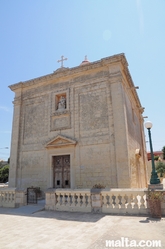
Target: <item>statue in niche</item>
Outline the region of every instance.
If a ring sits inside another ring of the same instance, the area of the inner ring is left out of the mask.
[[[58,106],[57,110],[61,111],[65,109],[66,109],[66,98],[63,96],[61,96],[59,102],[58,101]]]

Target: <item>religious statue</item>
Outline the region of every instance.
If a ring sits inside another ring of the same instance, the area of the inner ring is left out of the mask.
[[[58,110],[62,110],[66,109],[66,98],[63,96],[61,96],[58,104]]]

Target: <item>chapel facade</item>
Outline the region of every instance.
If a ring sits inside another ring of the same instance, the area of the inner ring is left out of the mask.
[[[19,189],[25,189],[31,186],[39,187],[43,190],[50,188],[69,188],[74,189],[78,188],[82,189],[91,188],[95,185],[99,184],[107,188],[139,188],[146,187],[147,183],[146,149],[145,145],[142,113],[143,111],[137,92],[128,69],[128,64],[124,54],[118,54],[90,63],[86,58],[81,65],[73,68],[66,68],[62,67],[51,74],[9,86],[11,90],[15,92],[11,150],[9,180],[9,187],[16,187]]]

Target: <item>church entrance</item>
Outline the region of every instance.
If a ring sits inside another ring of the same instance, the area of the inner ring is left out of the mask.
[[[53,188],[70,188],[70,155],[63,155],[61,156],[53,156]]]

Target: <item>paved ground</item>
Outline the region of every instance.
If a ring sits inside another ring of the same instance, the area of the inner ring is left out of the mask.
[[[161,249],[165,249],[165,218],[158,220],[145,217],[115,216],[99,214],[75,213],[63,212],[43,211],[44,205],[43,201],[40,201],[38,205],[31,205],[15,209],[5,208],[0,208],[0,249],[64,249],[76,249],[74,248],[83,249],[87,248],[90,249],[98,249],[107,248],[105,242],[107,240],[119,240],[123,237],[139,242],[139,240],[161,240],[162,245]],[[146,249],[150,247],[142,247]]]

